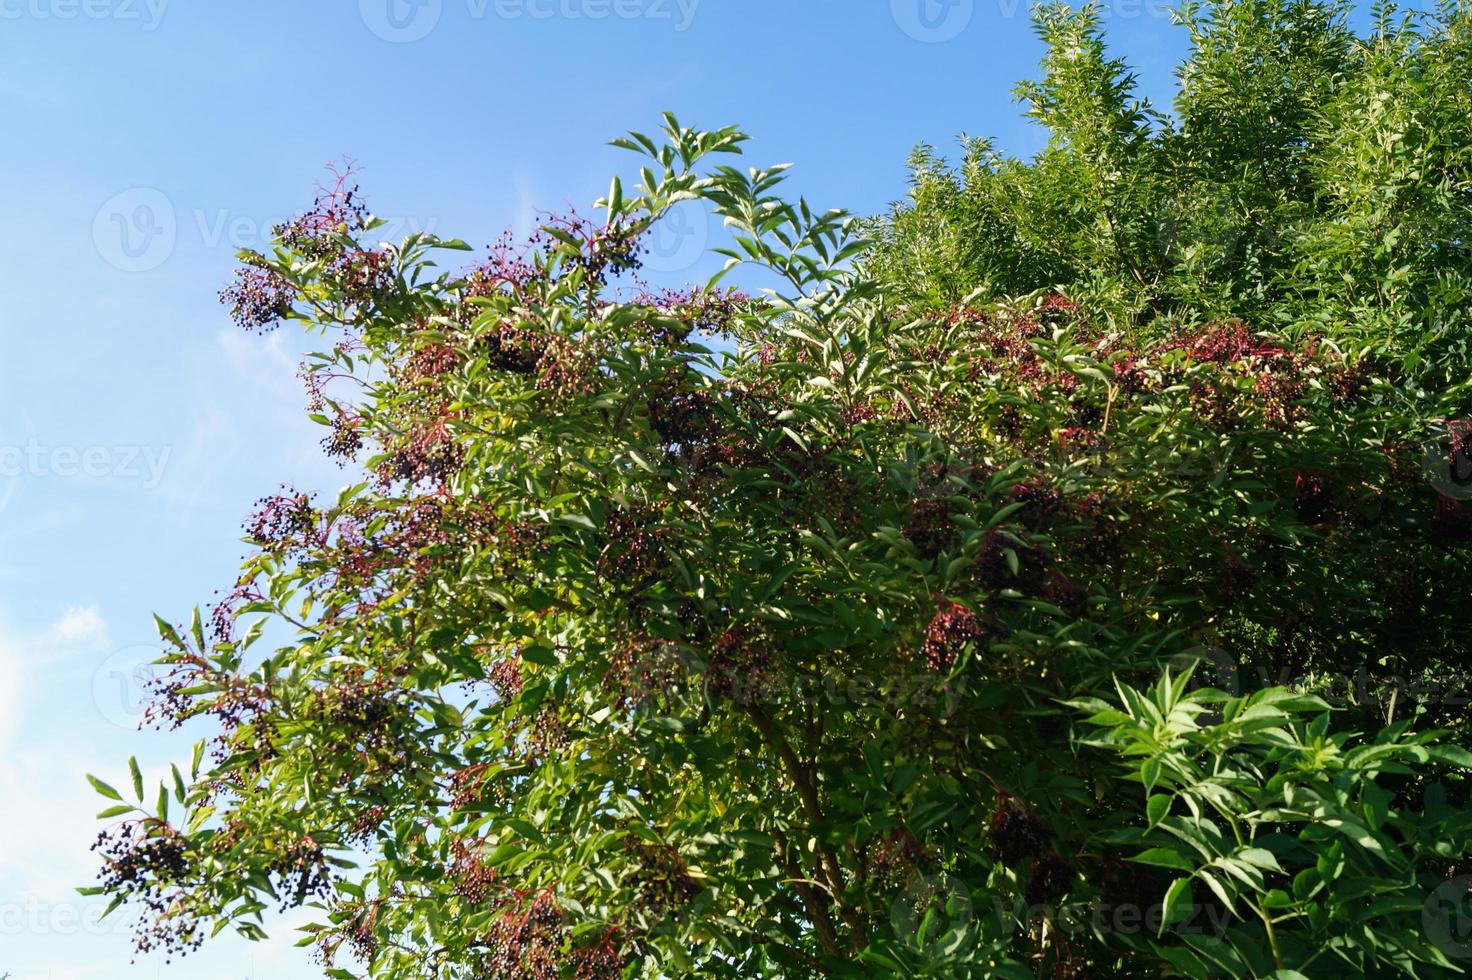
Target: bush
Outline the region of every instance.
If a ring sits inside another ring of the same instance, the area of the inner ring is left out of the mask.
[[[103,892],[152,909],[140,946],[186,950],[223,927],[257,938],[270,904],[320,906],[308,936],[331,976],[846,976],[1433,975],[1453,967],[1419,912],[1467,854],[1464,724],[1443,687],[1460,667],[1460,611],[1472,517],[1423,471],[1466,406],[1452,302],[1381,290],[1372,310],[1345,290],[1318,303],[1368,320],[1298,316],[1307,286],[1288,286],[1283,263],[1129,268],[1144,246],[1082,222],[1044,254],[1011,198],[961,206],[973,178],[1007,195],[1091,166],[1109,179],[1081,192],[1146,222],[1161,188],[1119,162],[1177,160],[1184,145],[1226,155],[1241,137],[1147,128],[1085,14],[1046,9],[1039,20],[1053,48],[1033,101],[1059,136],[1039,162],[986,164],[966,185],[938,176],[866,242],[855,219],[780,197],[781,171],[714,165],[746,138],[736,130],[693,131],[668,118],[663,144],[637,133],[619,143],[644,157],[636,186],[614,180],[599,219],[554,219],[522,250],[503,243],[465,272],[440,271],[434,258],[469,247],[423,234],[375,246],[373,220],[346,179],[256,254],[224,296],[246,328],[292,319],[337,339],[303,368],[326,447],[361,478],[331,501],[291,491],[266,499],[245,527],[254,552],[230,596],[185,628],[159,621],[170,652],[153,719],[218,726],[150,808],[135,764],[135,807],[104,782]],[[656,294],[636,283],[641,239],[675,202],[702,199],[733,231],[726,272],[705,287]],[[1254,6],[1222,5],[1202,20],[1185,102],[1206,115],[1240,67],[1233,31],[1289,29]],[[1306,66],[1357,46],[1320,7],[1292,6]],[[1250,150],[1290,186],[1307,166],[1299,139]],[[757,298],[721,286],[724,275],[754,265],[783,285]],[[1313,103],[1273,123],[1321,119],[1334,99],[1298,82],[1284,98]],[[987,222],[1015,223],[962,261],[950,246]],[[948,272],[917,285],[894,258],[907,248]],[[1458,289],[1455,236],[1434,279]],[[1099,915],[1128,907],[1153,929]]]

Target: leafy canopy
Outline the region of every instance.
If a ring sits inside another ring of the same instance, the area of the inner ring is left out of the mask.
[[[272,904],[319,909],[306,937],[331,977],[898,976],[1437,976],[1457,969],[1436,899],[1466,866],[1468,733],[1457,702],[1472,520],[1446,456],[1465,461],[1466,360],[1460,328],[1466,290],[1468,11],[1449,5],[1424,21],[1383,10],[1370,38],[1353,38],[1334,5],[1230,1],[1181,11],[1194,40],[1173,118],[1137,102],[1125,67],[1105,54],[1095,9],[1040,8],[1044,74],[1022,91],[1053,138],[1035,161],[1007,160],[973,140],[955,171],[922,149],[911,201],[868,223],[781,196],[782,170],[728,167],[745,135],[681,126],[618,141],[641,158],[636,179],[614,180],[596,218],[553,218],[525,248],[503,241],[465,270],[435,264],[469,246],[420,234],[386,245],[346,176],[247,263],[224,297],[248,329],[292,320],[333,340],[304,366],[314,417],[356,482],[328,501],[291,491],[265,499],[245,528],[254,551],[227,599],[183,629],[160,620],[170,671],[155,699],[155,721],[207,729],[191,761],[152,797],[131,765],[132,803],[106,782],[100,892],[148,909],[139,947],[184,951],[225,927],[258,938]],[[641,239],[674,204],[698,199],[730,229],[726,272],[707,285],[662,293],[638,284]],[[724,275],[748,266],[780,285],[758,298],[722,286]]]

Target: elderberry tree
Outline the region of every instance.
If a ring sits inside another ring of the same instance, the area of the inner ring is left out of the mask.
[[[1463,574],[1472,521],[1436,496],[1401,434],[1421,431],[1442,403],[1404,388],[1364,351],[1324,334],[1296,343],[1232,322],[1140,335],[1052,288],[929,309],[870,271],[852,218],[781,198],[782,168],[740,170],[718,162],[746,139],[737,130],[694,131],[669,118],[663,137],[619,140],[642,158],[637,183],[613,182],[597,219],[552,219],[524,249],[502,242],[466,271],[441,271],[435,257],[468,247],[421,234],[387,246],[346,180],[279,232],[271,255],[253,254],[225,297],[246,328],[293,320],[334,339],[303,371],[327,448],[362,478],[330,501],[290,492],[265,500],[246,526],[254,550],[228,599],[184,628],[160,621],[170,673],[156,694],[154,720],[218,726],[149,806],[135,765],[132,804],[105,782],[102,892],[148,910],[141,946],[186,950],[226,927],[257,938],[272,904],[319,909],[306,938],[330,976],[491,977],[1217,975],[1223,964],[1266,977],[1451,967],[1412,909],[1381,907],[1374,926],[1352,911],[1368,892],[1420,896],[1457,871],[1470,840],[1444,809],[1465,802],[1461,755],[1430,727],[1439,705],[1364,706],[1335,725],[1374,724],[1384,764],[1326,762],[1325,738],[1349,747],[1348,730],[1292,727],[1319,702],[1262,685],[1233,650],[1277,647],[1283,614],[1303,616],[1303,654],[1325,673],[1397,657],[1426,670],[1445,662],[1403,632],[1453,633],[1457,595],[1393,577]],[[659,294],[631,286],[644,235],[678,201],[701,199],[732,231],[725,272],[703,287]],[[1198,808],[1246,801],[1251,840],[1231,844]],[[1352,866],[1335,834],[1369,851],[1354,807],[1397,856]],[[1330,798],[1336,824],[1302,828],[1300,783]],[[779,283],[759,298],[721,287],[743,265]],[[1168,671],[1191,665],[1222,692],[1185,690]],[[1309,773],[1248,795],[1245,779],[1281,771]],[[1217,756],[1249,774],[1219,787]],[[1149,928],[1088,911],[1132,908]],[[1214,930],[1183,929],[1203,909]]]

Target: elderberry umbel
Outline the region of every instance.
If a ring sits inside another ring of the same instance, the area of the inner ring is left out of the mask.
[[[267,497],[259,500],[255,511],[246,522],[247,535],[257,545],[269,548],[281,548],[285,546],[299,546],[305,544],[316,527],[316,515],[308,495],[300,492]]]
[[[1056,852],[1050,850],[1034,861],[1029,873],[1025,890],[1025,898],[1028,904],[1033,906],[1045,904],[1057,900],[1067,893],[1075,877],[1075,871],[1072,865]]]
[[[549,338],[546,333],[530,325],[510,322],[500,322],[489,327],[480,337],[478,342],[491,366],[498,370],[521,375],[529,375],[535,372],[548,348]]]
[[[310,900],[326,900],[332,893],[332,878],[323,848],[308,834],[294,839],[279,853],[271,864],[270,871],[277,878],[276,891],[280,898],[280,910],[299,907]]]
[[[145,911],[135,927],[134,944],[136,953],[163,952],[166,962],[199,948],[205,937],[200,920],[191,913],[186,891],[193,871],[187,840],[174,829],[158,821],[138,821],[125,823],[100,833],[92,847],[104,860],[98,875],[99,884],[105,893],[128,897],[141,903]]]
[[[912,505],[904,529],[904,534],[914,547],[917,554],[922,560],[930,561],[940,556],[953,541],[955,534],[952,518],[956,508],[948,497],[928,497],[916,500]]]
[[[700,887],[691,876],[677,849],[667,844],[652,843],[631,835],[625,839],[624,845],[632,860],[633,868],[629,875],[629,883],[638,894],[643,909],[652,918],[661,918],[692,900],[700,892]]]
[[[230,309],[230,315],[237,325],[248,331],[269,331],[290,314],[295,291],[291,284],[273,270],[247,265],[237,271],[232,281],[219,292],[219,301]]]
[[[609,657],[609,667],[603,677],[602,688],[613,697],[614,705],[619,709],[642,708],[654,702],[667,700],[683,679],[686,673],[684,660],[676,644],[651,636],[637,635],[623,642]]]
[[[930,671],[941,673],[948,672],[968,646],[980,647],[985,643],[988,633],[978,617],[968,606],[944,599],[925,630],[921,651],[923,661]]]
[[[675,378],[667,380],[653,390],[649,403],[650,424],[662,445],[671,448],[678,446],[689,447],[699,445],[717,437],[715,421],[708,393],[688,380]]]
[[[659,525],[657,515],[649,509],[635,506],[613,508],[606,517],[603,529],[606,543],[597,560],[598,571],[608,581],[629,593],[639,592],[651,585],[661,576],[670,564],[666,550],[673,538],[671,531]]]
[[[772,637],[763,630],[744,626],[729,629],[717,636],[712,644],[706,668],[706,691],[712,699],[745,704],[763,700],[770,694],[775,678],[775,666]]]
[[[1052,831],[1025,803],[1013,796],[1004,794],[999,800],[988,831],[989,842],[1002,863],[1010,867],[1018,864],[1026,859],[1039,856],[1052,840]]]
[[[931,858],[920,841],[903,828],[897,828],[873,842],[867,853],[866,878],[873,886],[880,889],[899,888],[909,883],[930,864]]]

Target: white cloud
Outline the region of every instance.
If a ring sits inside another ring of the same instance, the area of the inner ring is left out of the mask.
[[[106,643],[107,633],[101,616],[95,606],[77,606],[69,608],[51,629],[51,634],[58,640],[65,644],[79,646],[98,646]]]
[[[82,652],[98,649],[107,642],[107,630],[100,614],[94,606],[75,606],[67,609],[60,618],[37,635],[17,637],[0,625],[0,752],[4,752],[15,738],[26,707],[34,699],[34,692],[28,691],[30,670]]]

